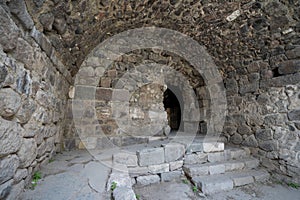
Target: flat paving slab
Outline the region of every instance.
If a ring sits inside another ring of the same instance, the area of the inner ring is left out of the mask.
[[[100,162],[93,159],[89,152],[85,151],[72,151],[70,152],[65,152],[54,157],[52,162],[43,167],[40,171],[42,175],[42,178],[34,189],[27,189],[22,195],[21,200],[59,200],[61,199],[66,200],[80,199],[80,200],[103,199],[110,199],[105,189],[108,177],[111,170]]]

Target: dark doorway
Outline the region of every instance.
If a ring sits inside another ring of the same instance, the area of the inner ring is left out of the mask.
[[[164,99],[163,101],[165,109],[167,113],[169,126],[170,126],[171,130],[176,131],[174,130],[179,130],[180,126],[181,118],[181,109],[180,104],[175,94],[169,89],[167,89],[164,93]]]

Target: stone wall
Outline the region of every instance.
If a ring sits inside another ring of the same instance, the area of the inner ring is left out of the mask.
[[[299,182],[299,119],[299,56],[300,8],[299,1],[284,1],[278,0],[256,1],[247,0],[227,1],[196,1],[184,0],[156,1],[148,0],[135,2],[111,1],[84,1],[26,0],[26,4],[33,20],[28,18],[28,13],[24,11],[24,1],[3,1],[8,5],[7,10],[11,10],[14,20],[23,19],[16,24],[30,31],[35,23],[37,29],[46,35],[47,39],[39,34],[32,34],[37,42],[54,63],[58,62],[52,55],[47,38],[55,48],[64,64],[55,65],[59,72],[68,78],[67,73],[75,75],[82,64],[89,54],[99,43],[115,34],[131,28],[154,26],[172,29],[188,35],[205,47],[218,67],[223,78],[226,89],[229,112],[223,133],[231,143],[248,146],[260,157],[266,167],[275,175],[283,175],[286,180]],[[65,141],[66,147],[78,145],[79,141],[75,139],[77,134],[72,123],[72,115],[67,115],[70,121],[66,122]],[[16,49],[16,42],[1,42],[4,52]],[[17,41],[20,35],[12,31],[13,34],[5,35],[4,40]],[[112,87],[109,79],[103,79],[101,84]],[[92,74],[87,81],[92,81],[95,75],[99,73],[92,70]],[[91,132],[95,135],[97,126],[92,129],[82,130]],[[70,99],[69,110],[73,109]],[[85,112],[87,117],[91,117],[89,112]],[[9,21],[5,20],[0,22],[5,24]],[[27,62],[35,60],[29,57]],[[101,107],[105,107],[109,104],[105,103]],[[202,101],[204,105],[210,102]],[[13,26],[9,30],[16,30]]]
[[[48,40],[44,35],[35,29],[33,21],[27,12],[26,7],[23,1],[11,1],[5,5],[1,0],[0,9],[0,119],[0,199],[16,199],[26,185],[30,186],[32,174],[49,161],[55,153],[62,150],[62,136],[63,132],[66,100],[66,96],[71,78],[69,74],[55,56],[55,52]]]

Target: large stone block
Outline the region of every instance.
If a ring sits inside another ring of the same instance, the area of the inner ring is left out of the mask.
[[[187,151],[187,153],[202,152],[203,150],[203,144],[201,143],[191,143],[193,144],[189,144],[187,147],[186,153]]]
[[[133,192],[132,188],[124,187],[117,187],[113,192],[113,196],[114,200],[136,200],[136,197],[134,191]]]
[[[225,173],[225,165],[223,164],[217,164],[209,166],[209,174],[220,174]]]
[[[165,162],[168,162],[175,161],[182,158],[183,157],[185,153],[185,149],[184,145],[175,143],[170,143],[164,146],[165,154]]]
[[[149,173],[154,174],[162,173],[164,172],[168,172],[169,170],[169,165],[168,163],[165,163],[157,165],[152,165],[148,166]]]
[[[177,179],[181,177],[182,173],[181,171],[171,171],[173,172],[169,172],[163,173],[161,175],[161,181],[163,182],[167,182]]]
[[[300,60],[289,60],[287,61],[281,62],[278,67],[278,70],[279,74],[289,74],[294,73],[300,71]]]
[[[199,164],[206,163],[207,161],[208,155],[204,153],[198,153],[196,154],[192,153],[194,154],[189,154],[185,155],[184,162],[184,164]]]
[[[178,161],[171,162],[169,163],[170,167],[170,171],[172,171],[182,168],[183,164],[183,160],[180,160]]]
[[[19,160],[17,156],[15,155],[11,155],[13,156],[9,156],[1,160],[0,165],[0,184],[1,184],[10,179],[13,177],[19,165]]]
[[[207,142],[203,143],[203,151],[206,152],[215,152],[224,151],[224,143],[220,142],[212,142],[206,143]]]
[[[10,193],[12,189],[13,180],[10,180],[4,183],[5,184],[0,185],[0,199],[6,199],[6,198]]]
[[[151,184],[160,182],[160,177],[157,175],[149,175],[147,176],[140,176],[136,178],[137,182],[137,184],[142,185],[149,185]]]
[[[22,167],[26,167],[30,166],[30,164],[34,161],[37,156],[37,145],[34,139],[24,139],[21,147],[17,154],[19,154],[18,155],[20,159],[20,166]]]
[[[143,175],[147,175],[149,170],[148,167],[141,167],[137,166],[139,167],[129,167],[128,170],[131,177],[135,177]]]
[[[192,180],[197,186],[197,187],[201,189],[204,194],[211,194],[223,191],[225,191],[233,189],[233,182],[230,177],[222,175],[218,175],[220,176],[212,176],[214,177],[208,176],[202,176],[194,178]]]
[[[122,152],[118,153],[117,153],[113,155],[113,161],[117,163],[124,164],[124,165],[132,167],[137,166],[137,156],[134,154]]]
[[[242,175],[236,174],[238,175],[233,175],[232,178],[234,185],[235,186],[240,186],[249,184],[254,182],[254,181],[253,177],[249,174],[240,174]]]
[[[9,16],[1,6],[0,8],[0,25],[1,23],[0,32],[0,43],[4,51],[9,51],[15,49],[17,44],[16,41],[20,33],[17,27]]]
[[[300,121],[300,110],[292,110],[294,111],[290,111],[288,114],[288,116],[289,120],[294,121]]]
[[[145,166],[159,164],[164,163],[165,159],[164,154],[164,149],[162,148],[153,148],[151,149],[145,149],[137,152],[138,160],[139,165],[141,166]]]
[[[31,17],[27,11],[27,10],[26,6],[25,1],[13,0],[11,1],[9,1],[8,6],[12,14],[14,15],[19,19],[23,26],[27,29],[32,29],[32,28],[34,25],[34,23]]]
[[[183,170],[186,174],[187,176],[192,177],[204,175],[207,175],[209,172],[209,166],[205,165],[204,166],[198,165],[185,165],[184,167],[183,165]]]
[[[226,160],[226,156],[224,152],[217,152],[213,153],[209,153],[208,156],[208,161],[211,162],[219,162],[224,161]]]
[[[13,116],[17,112],[21,105],[21,98],[19,94],[14,91],[10,88],[5,88],[0,90],[0,115],[4,117],[9,117]]]
[[[20,125],[15,122],[8,121],[3,119],[0,116],[0,156],[1,156],[16,152],[21,147],[22,139],[22,135],[23,130]]]

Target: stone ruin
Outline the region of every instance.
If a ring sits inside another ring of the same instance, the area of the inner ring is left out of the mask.
[[[234,150],[217,149],[205,152],[203,143],[200,150],[188,152],[189,146],[175,143],[175,151],[183,150],[185,157],[179,156],[174,159],[148,163],[152,171],[158,170],[159,177],[155,172],[149,181],[167,179],[178,174],[175,169],[179,165],[192,179],[195,174],[207,174],[222,173],[230,169],[263,167],[272,177],[288,182],[300,183],[300,20],[300,1],[281,1],[277,0],[259,1],[242,0],[229,2],[225,1],[166,0],[162,1],[107,1],[1,0],[0,5],[0,198],[15,199],[31,181],[33,173],[48,162],[56,153],[76,149],[104,149],[146,143],[156,138],[170,138],[176,132],[197,137],[218,137],[217,144],[221,141],[239,148]],[[225,158],[236,159],[235,154],[256,157],[252,161],[223,165],[210,165],[205,162],[221,161]],[[127,40],[123,34],[114,47],[112,38],[135,28],[132,37],[140,37],[141,43]],[[197,42],[196,46],[186,46],[188,42],[171,42],[175,35],[181,38],[180,33]],[[144,167],[142,152],[137,152],[133,158],[135,167]],[[268,177],[263,172],[244,178],[242,183]],[[138,178],[130,173],[131,166],[123,162],[135,182],[142,182],[149,179]],[[221,154],[225,157],[213,161],[209,153]],[[151,36],[137,30],[142,30],[155,35],[161,43],[151,40]],[[158,30],[172,30],[173,35],[157,34]],[[233,184],[239,185],[240,179],[233,179]],[[159,150],[166,152],[168,143]],[[227,181],[224,187],[232,187]],[[197,184],[204,184],[195,178]],[[143,48],[134,47],[141,44]]]

